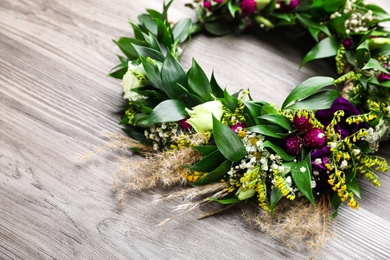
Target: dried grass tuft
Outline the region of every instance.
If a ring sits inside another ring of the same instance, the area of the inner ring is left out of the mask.
[[[250,216],[244,211],[244,218],[252,225],[253,225],[261,231],[266,233],[282,243],[287,247],[292,249],[314,253],[318,252],[327,242],[334,238],[335,234],[335,221],[330,221],[331,210],[331,206],[328,200],[323,196],[316,207],[304,200],[304,199],[293,201],[281,201],[278,205],[278,210],[273,215],[263,211],[255,216]]]

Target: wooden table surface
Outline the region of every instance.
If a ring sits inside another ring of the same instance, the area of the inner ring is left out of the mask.
[[[128,194],[121,208],[112,190],[112,183],[121,155],[104,151],[87,161],[78,159],[78,154],[84,154],[109,142],[103,132],[119,133],[117,108],[122,103],[119,81],[105,77],[117,61],[115,54],[120,52],[111,40],[131,33],[127,19],[134,19],[147,8],[161,10],[162,1],[158,0],[66,0],[0,0],[0,259],[308,259],[310,254],[288,249],[279,242],[252,228],[243,219],[240,210],[231,210],[219,216],[197,221],[197,212],[188,214],[163,226],[157,226],[162,220],[175,214],[170,211],[182,201],[178,199],[158,204],[152,204],[156,191]],[[263,34],[259,36],[247,35],[232,35],[220,38],[212,38],[200,35],[195,38],[183,57],[183,65],[188,69],[193,55],[209,75],[213,68],[219,82],[231,91],[250,87],[255,98],[280,104],[296,84],[313,75],[334,75],[327,62],[319,61],[300,69],[298,65],[306,50],[284,38]],[[357,211],[342,205],[337,222],[337,236],[314,255],[314,259],[390,259],[390,172],[380,175],[382,186],[376,189],[363,178],[361,208]],[[170,20],[194,16],[193,11],[183,6],[190,0],[176,0],[171,9]],[[381,154],[390,161],[389,144],[383,144]],[[390,4],[388,0],[373,1],[390,11]]]

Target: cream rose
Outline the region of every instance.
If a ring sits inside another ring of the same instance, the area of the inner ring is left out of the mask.
[[[198,133],[203,133],[213,129],[213,123],[212,114],[216,119],[220,120],[223,114],[223,107],[221,102],[217,100],[213,101],[210,101],[194,107],[193,106],[193,110],[187,109],[186,110],[190,117],[187,121],[196,131]]]
[[[132,101],[137,101],[137,100],[145,98],[145,97],[133,91],[135,89],[143,87],[145,83],[145,72],[142,65],[136,66],[134,66],[130,61],[128,64],[128,70],[124,76],[123,76],[121,85],[124,92],[124,94],[123,98]]]

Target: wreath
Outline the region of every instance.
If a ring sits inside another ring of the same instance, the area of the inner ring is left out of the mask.
[[[386,160],[376,155],[380,141],[389,137],[390,115],[390,34],[378,23],[390,20],[390,16],[378,6],[365,4],[360,0],[196,0],[195,3],[186,5],[195,10],[198,19],[195,23],[189,18],[172,23],[168,18],[168,10],[172,2],[164,3],[162,12],[148,9],[138,17],[139,23],[130,22],[134,36],[121,38],[115,42],[125,56],[118,55],[120,63],[109,75],[122,80],[125,103],[120,124],[131,139],[120,139],[121,144],[147,159],[143,160],[132,158],[123,162],[116,183],[124,182],[119,194],[122,199],[126,190],[151,188],[159,185],[188,184],[194,188],[172,193],[170,197],[189,195],[197,202],[179,206],[186,212],[204,203],[215,202],[225,206],[245,202],[257,205],[271,216],[278,215],[278,207],[283,207],[282,216],[293,210],[289,205],[295,205],[303,216],[302,204],[313,210],[334,208],[330,215],[319,213],[320,219],[334,218],[340,205],[346,201],[351,208],[358,208],[360,196],[359,179],[363,176],[376,186],[381,186],[377,171],[385,172],[389,169]],[[315,45],[302,60],[301,67],[311,60],[334,57],[338,78],[318,76],[307,79],[296,87],[280,106],[252,99],[248,89],[232,94],[220,87],[213,74],[210,80],[194,58],[191,68],[186,72],[180,63],[183,45],[194,35],[201,32],[219,36],[238,30],[269,29],[282,28],[309,34]]]

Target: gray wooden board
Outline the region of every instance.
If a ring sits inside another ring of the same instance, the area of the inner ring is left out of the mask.
[[[0,259],[306,259],[311,255],[285,248],[281,243],[250,227],[244,220],[239,210],[231,210],[219,216],[196,221],[197,213],[191,213],[160,228],[157,223],[174,214],[170,211],[183,201],[177,199],[156,205],[152,203],[156,191],[129,194],[121,208],[111,189],[113,180],[121,155],[114,153],[102,153],[87,161],[79,160],[78,156],[108,143],[103,131],[119,133],[117,109],[122,102],[119,82],[105,76],[117,62],[115,54],[120,52],[111,40],[131,33],[127,18],[134,19],[147,8],[160,9],[163,1],[85,0],[22,0],[1,0],[0,8]],[[193,55],[209,76],[213,68],[219,82],[231,91],[248,88],[252,90],[253,97],[280,104],[296,84],[313,75],[333,75],[327,63],[322,61],[311,63],[300,70],[298,64],[306,50],[292,45],[288,40],[263,34],[261,36],[245,35],[232,35],[220,38],[213,38],[201,35],[194,38],[183,57],[184,67],[189,68]],[[380,175],[382,188],[375,188],[365,180],[361,181],[363,198],[358,212],[343,205],[337,220],[337,236],[315,255],[314,259],[390,259],[390,173]],[[186,17],[194,17],[193,12],[184,6],[185,0],[177,0],[172,7],[169,19],[176,20]],[[389,144],[383,144],[381,154],[390,160]],[[373,1],[390,10],[390,2]]]

